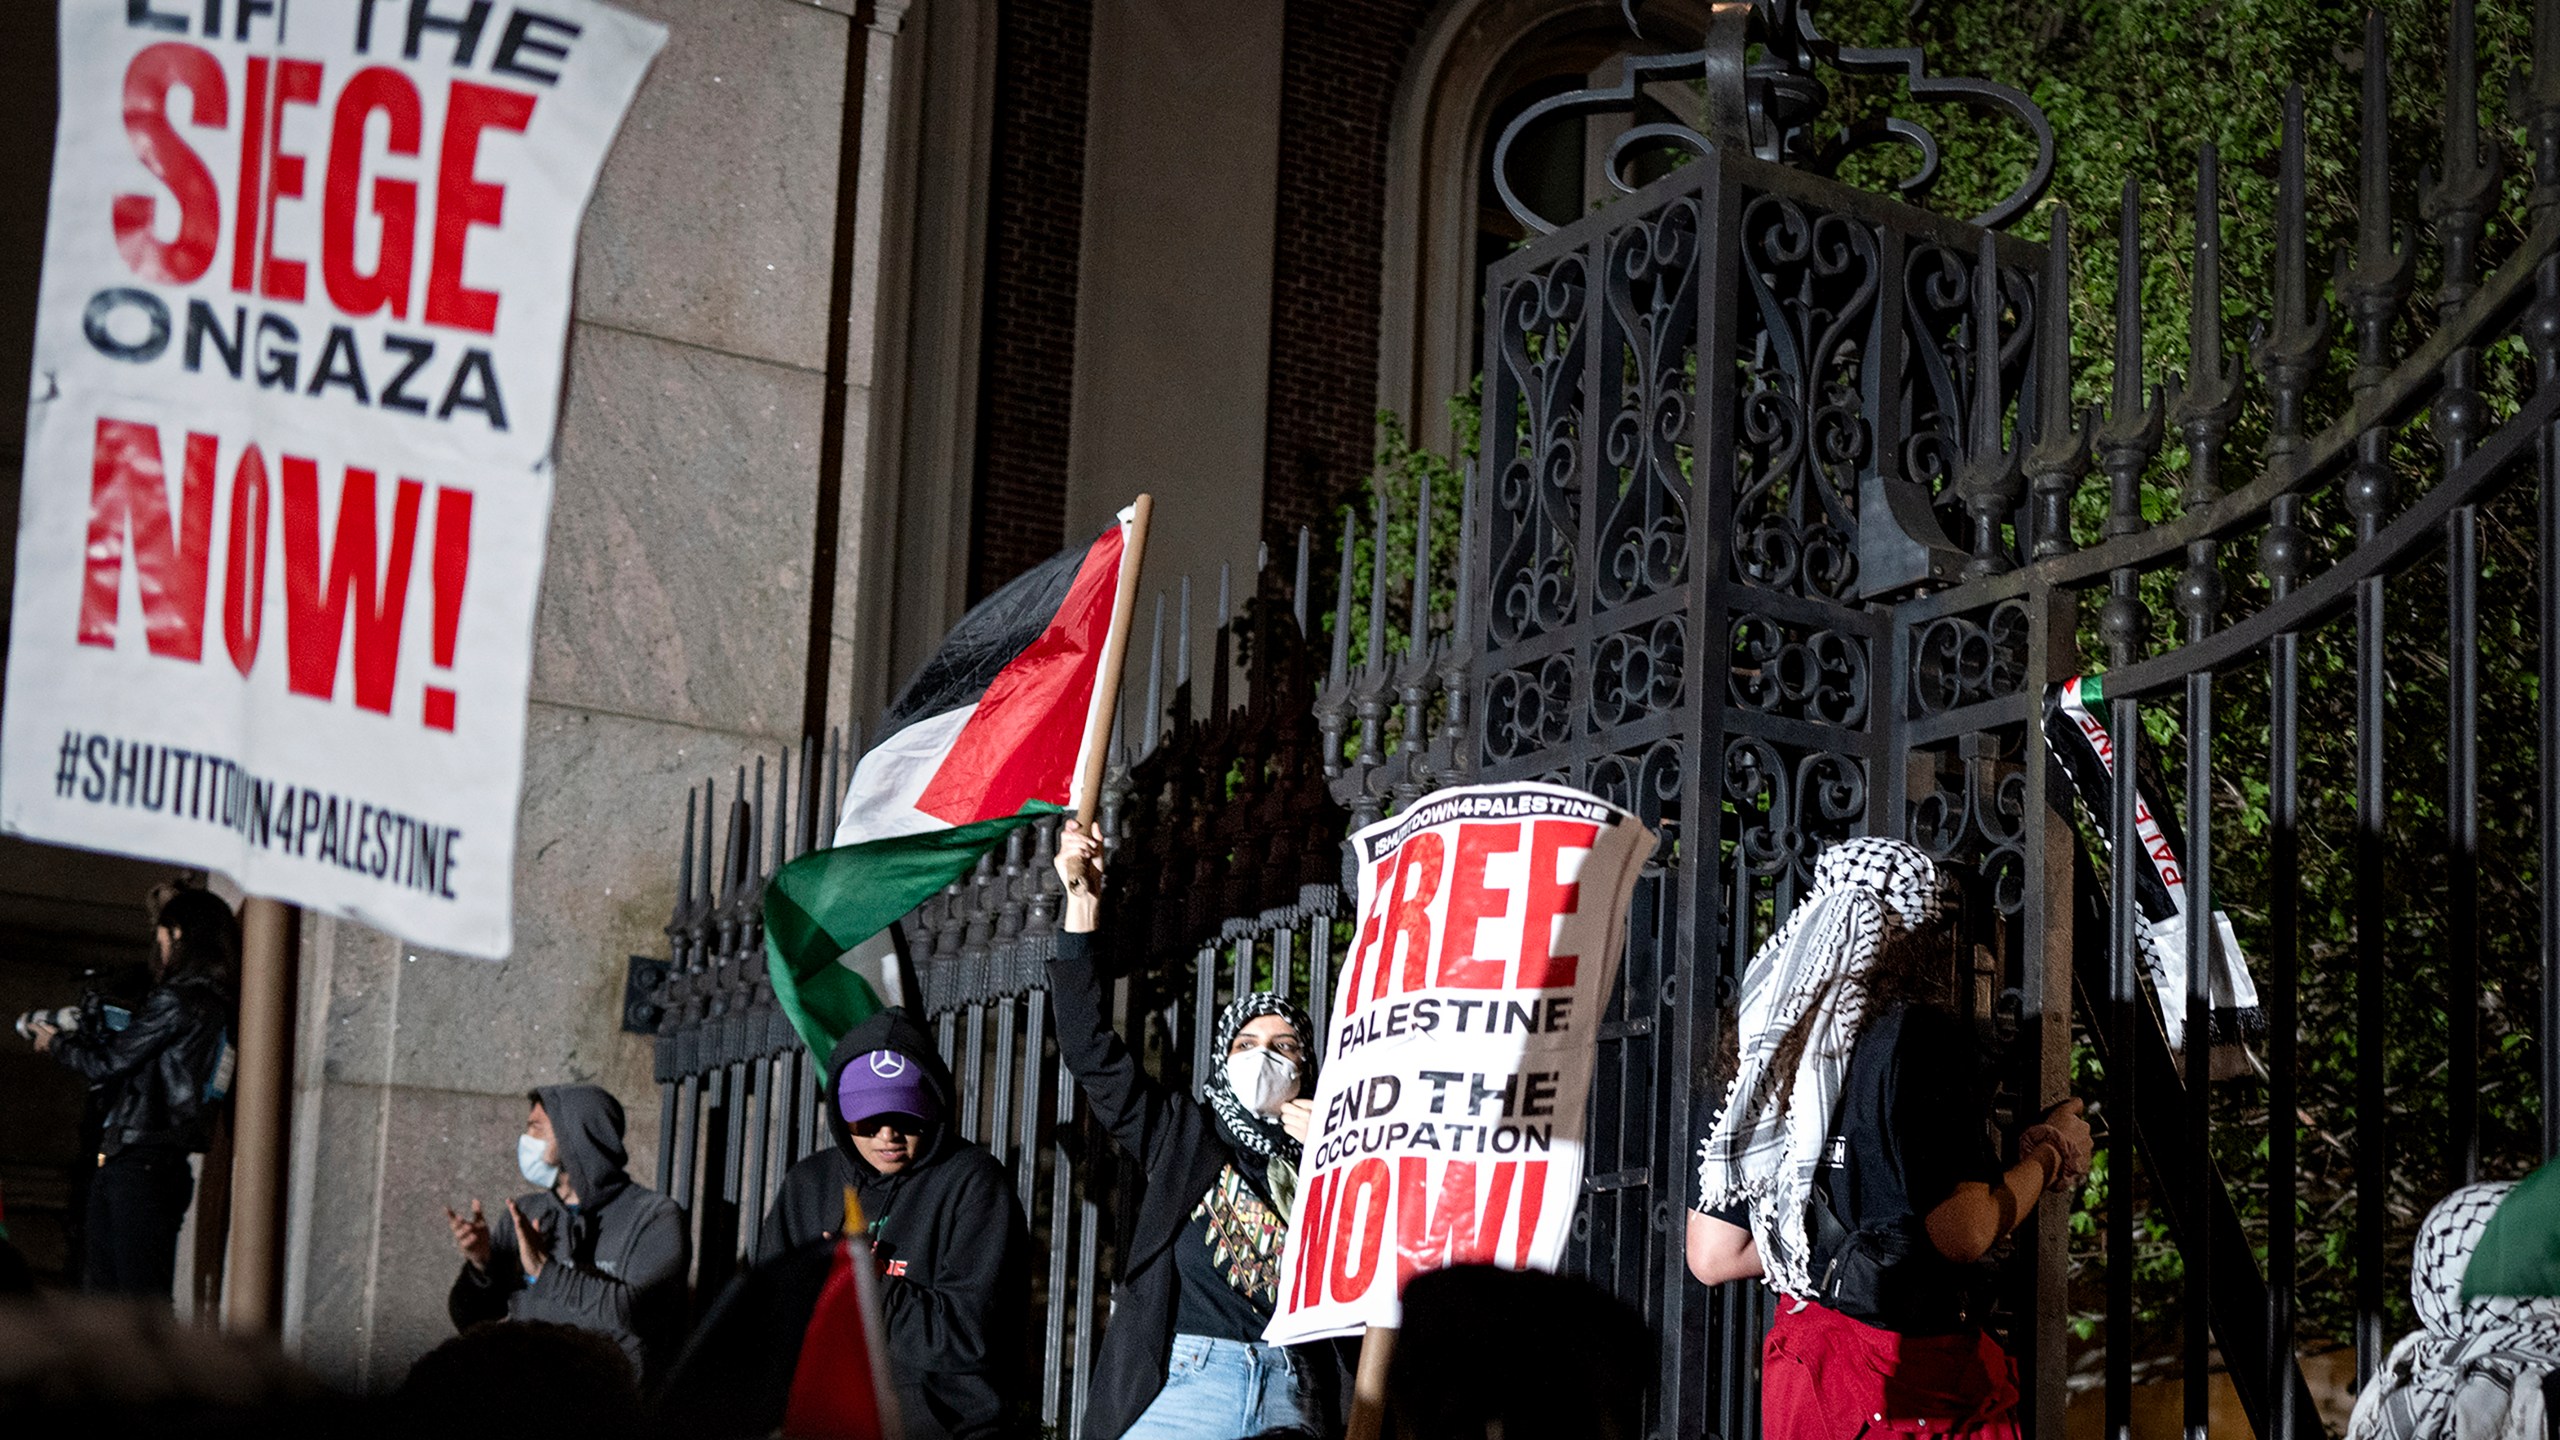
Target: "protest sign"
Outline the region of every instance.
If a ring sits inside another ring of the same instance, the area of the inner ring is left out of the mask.
[[[1618,973],[1632,891],[1655,838],[1635,817],[1586,793],[1537,782],[1444,790],[1351,837],[1360,883],[1359,924],[1333,993],[1329,1035],[1284,1256],[1279,1303],[1265,1339],[1284,1344],[1398,1324],[1402,1285],[1418,1271],[1471,1262],[1552,1269],[1559,1265],[1582,1181],[1585,1114],[1599,1026]]]
[[[426,944],[493,958],[507,953],[533,617],[552,494],[551,454],[579,221],[611,140],[665,30],[594,0],[431,4],[426,0],[62,0],[60,109],[37,323],[0,762],[0,829],[23,836],[219,869],[250,891],[342,914]]]

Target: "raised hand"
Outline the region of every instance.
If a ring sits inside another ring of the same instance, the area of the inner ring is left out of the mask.
[[[470,1203],[470,1213],[467,1217],[459,1214],[449,1205],[444,1207],[453,1239],[462,1257],[474,1268],[485,1270],[491,1253],[491,1233],[480,1201],[475,1198]]]
[[[516,1240],[517,1253],[527,1280],[538,1278],[549,1258],[549,1244],[537,1229],[524,1218],[515,1200],[509,1199],[508,1205]]]
[[[1055,869],[1069,895],[1080,898],[1097,896],[1101,887],[1105,865],[1103,850],[1099,837],[1072,818],[1064,822],[1059,838]]]
[[[1071,818],[1064,822],[1059,836],[1055,869],[1068,894],[1061,919],[1062,929],[1075,933],[1088,933],[1098,928],[1099,898],[1104,873],[1104,856],[1099,836]]]
[[[1310,1100],[1296,1099],[1285,1103],[1280,1112],[1279,1118],[1284,1129],[1291,1139],[1304,1145],[1309,1132],[1313,1108]]]

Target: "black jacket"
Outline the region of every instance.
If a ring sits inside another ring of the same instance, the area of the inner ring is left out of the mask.
[[[856,1189],[879,1261],[888,1271],[880,1291],[905,1428],[911,1437],[976,1437],[1003,1433],[1023,1364],[1030,1267],[1027,1226],[1007,1171],[984,1147],[961,1138],[950,1119],[958,1110],[951,1073],[924,1028],[894,1008],[864,1021],[839,1041],[825,1068],[831,1081],[854,1056],[881,1049],[895,1050],[916,1062],[946,1112],[923,1155],[895,1176],[884,1176],[860,1156],[836,1105],[824,1107],[834,1146],[803,1159],[787,1172],[759,1237],[758,1260],[767,1263],[836,1238],[842,1223],[845,1187]]]
[[[103,1124],[100,1149],[110,1155],[130,1146],[164,1146],[204,1151],[215,1106],[208,1103],[233,1018],[234,999],[227,985],[211,975],[193,971],[166,979],[147,993],[124,1030],[112,1032],[93,1022],[55,1036],[51,1053],[96,1086],[112,1088]]]
[[[631,1182],[624,1168],[623,1111],[611,1093],[593,1085],[540,1086],[531,1097],[545,1109],[558,1142],[561,1165],[581,1203],[567,1206],[547,1189],[517,1197],[516,1206],[550,1244],[550,1258],[536,1282],[526,1283],[511,1218],[502,1207],[491,1217],[492,1253],[486,1272],[464,1263],[449,1293],[449,1314],[457,1329],[491,1320],[548,1321],[597,1331],[616,1340],[644,1377],[670,1362],[685,1335],[690,1237],[684,1209],[671,1199]]]
[[[1199,1100],[1152,1080],[1105,1018],[1095,935],[1062,931],[1048,973],[1048,993],[1059,1052],[1103,1125],[1137,1162],[1143,1174],[1136,1216],[1088,1391],[1085,1432],[1095,1440],[1115,1440],[1135,1422],[1165,1386],[1175,1330],[1178,1284],[1173,1246],[1202,1198],[1235,1157],[1212,1113]],[[1340,1413],[1350,1377],[1343,1347],[1330,1341],[1295,1347],[1315,1378],[1318,1398]]]

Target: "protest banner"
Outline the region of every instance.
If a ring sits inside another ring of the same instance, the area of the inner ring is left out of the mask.
[[[1473,1262],[1553,1270],[1560,1262],[1582,1181],[1584,1125],[1598,1030],[1619,969],[1632,890],[1655,838],[1635,817],[1584,792],[1537,782],[1444,790],[1351,837],[1361,890],[1356,933],[1335,985],[1326,1051],[1283,1258],[1279,1302],[1265,1339],[1285,1344],[1397,1325],[1403,1284],[1421,1270]]]
[[[551,459],[579,221],[608,147],[665,30],[594,0],[431,4],[426,0],[62,0],[60,109],[39,303],[0,760],[0,830],[28,837],[221,870],[250,891],[344,915],[422,943],[494,959],[507,953],[533,617],[553,489]]]

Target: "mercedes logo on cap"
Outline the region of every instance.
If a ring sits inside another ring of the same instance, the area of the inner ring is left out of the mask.
[[[893,1052],[874,1053],[869,1062],[870,1067],[875,1076],[883,1078],[895,1078],[903,1074],[909,1065],[906,1058]]]

